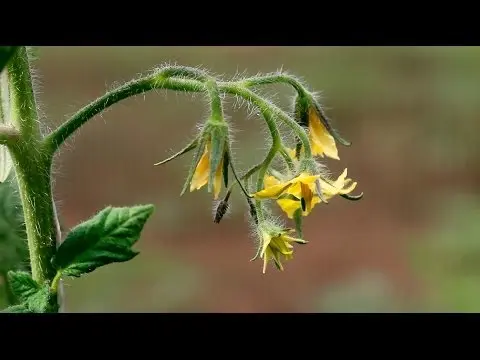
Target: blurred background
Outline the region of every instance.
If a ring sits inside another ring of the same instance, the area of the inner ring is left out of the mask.
[[[65,279],[66,312],[459,312],[480,312],[480,141],[480,47],[40,47],[35,65],[41,85],[39,95],[47,126],[52,129],[85,104],[131,78],[164,62],[203,67],[226,78],[241,73],[271,72],[281,68],[306,80],[311,88],[322,92],[323,102],[337,130],[354,144],[349,148],[339,145],[341,161],[326,161],[336,175],[346,168],[366,196],[357,203],[335,197],[327,206],[319,206],[305,221],[305,236],[311,243],[295,250],[294,259],[285,263],[284,273],[271,266],[263,276],[261,261],[249,262],[255,250],[246,218],[245,201],[235,193],[230,215],[219,224],[212,223],[212,197],[204,190],[179,196],[191,159],[191,154],[158,168],[152,165],[184,146],[194,133],[196,124],[209,114],[202,97],[163,91],[150,93],[120,102],[87,124],[62,150],[55,162],[55,193],[63,226],[69,229],[107,205],[122,206],[153,202],[157,210],[148,222],[136,247],[142,253],[131,262],[107,266],[79,279]],[[265,152],[264,125],[261,119],[250,117],[245,109],[235,109],[231,98],[225,107],[236,130],[234,148],[238,163],[243,169],[259,161]],[[293,92],[283,85],[267,88],[282,107],[289,111]]]

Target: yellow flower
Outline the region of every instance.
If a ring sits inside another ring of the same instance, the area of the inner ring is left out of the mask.
[[[293,258],[293,247],[292,243],[298,243],[303,244],[308,243],[304,240],[287,235],[287,233],[294,231],[293,228],[276,232],[268,231],[262,231],[261,235],[262,237],[262,244],[260,256],[264,261],[263,266],[263,273],[265,273],[267,265],[270,260],[273,260],[278,269],[283,271],[283,267],[281,263],[281,256],[282,254],[285,260],[289,260]]]
[[[350,179],[346,178],[347,174],[346,168],[336,181],[332,182],[323,178],[319,175],[310,175],[306,173],[302,173],[293,179],[283,183],[273,176],[265,176],[264,181],[265,188],[252,195],[257,199],[276,199],[278,204],[291,220],[298,209],[302,209],[302,216],[308,216],[316,204],[322,202],[322,199],[326,201],[336,195],[343,194],[347,194],[353,191],[357,184]]]
[[[197,165],[190,184],[190,192],[198,190],[208,183],[210,172],[210,157],[211,145],[210,141],[207,141],[204,151]],[[213,186],[214,198],[217,199],[220,193],[222,185],[223,167],[223,162],[224,160],[222,156],[222,159],[219,163],[216,170],[214,180]]]
[[[318,155],[323,157],[325,155],[328,157],[339,160],[339,156],[334,137],[330,133],[320,119],[320,115],[314,107],[310,105],[308,112],[308,117],[309,139],[312,151],[312,155],[314,156]]]

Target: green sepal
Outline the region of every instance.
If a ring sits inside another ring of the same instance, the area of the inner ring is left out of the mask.
[[[210,193],[213,189],[214,181],[218,166],[219,166],[226,151],[227,132],[227,128],[226,123],[221,123],[219,124],[211,125],[210,128],[211,148],[210,151],[210,169],[208,185],[208,190]]]
[[[301,209],[299,208],[294,212],[293,217],[295,224],[295,228],[299,238],[303,239],[303,233],[302,228],[303,218]]]
[[[282,271],[282,268],[280,263],[278,259],[275,256],[272,258],[276,267],[279,271]]]
[[[363,192],[358,195],[341,194],[339,195],[342,197],[348,200],[355,201],[357,201],[363,198],[364,193]]]
[[[202,133],[199,137],[198,141],[198,145],[195,152],[188,174],[181,192],[180,195],[181,196],[184,194],[190,185],[197,166],[201,157],[202,156],[206,146],[208,139],[208,133],[204,132],[202,132]]]
[[[12,292],[26,309],[16,308],[17,312],[31,312],[38,313],[55,312],[54,305],[56,302],[54,298],[56,295],[50,291],[50,287],[46,284],[42,285],[35,281],[28,272],[20,271],[9,271],[7,276]]]
[[[223,163],[223,178],[225,187],[228,188],[229,178],[229,171],[230,159],[228,151],[226,151],[224,152]]]
[[[297,123],[304,128],[308,128],[308,124],[309,124],[308,120],[309,100],[304,94],[298,93],[297,94],[295,101],[294,118]],[[295,155],[296,159],[300,159],[300,152],[302,147],[302,143],[299,137],[295,135]]]
[[[154,166],[162,165],[190,151],[196,147],[198,143],[198,138],[195,138],[194,140],[181,150],[173,155],[164,160],[154,164]]]
[[[308,127],[308,118],[309,112],[308,114],[310,103],[309,98],[303,94],[297,93],[297,95],[295,99],[295,108],[294,110],[295,114],[294,118],[296,122],[300,125],[304,127]]]

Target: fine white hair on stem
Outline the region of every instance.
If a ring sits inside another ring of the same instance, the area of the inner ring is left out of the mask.
[[[42,77],[39,71],[33,64],[38,58],[38,57],[35,51],[32,47],[26,47],[26,51],[29,64],[30,73],[32,84],[32,89],[35,102],[36,106],[37,116],[37,121],[39,125],[41,133],[44,134],[50,130],[47,125],[45,119],[46,119],[46,115],[44,110],[44,106],[40,99],[40,94],[43,90]]]

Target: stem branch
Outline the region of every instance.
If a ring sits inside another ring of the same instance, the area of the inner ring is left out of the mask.
[[[77,130],[95,116],[112,105],[120,101],[135,95],[141,94],[154,89],[166,89],[190,92],[200,92],[205,91],[205,87],[203,83],[195,80],[183,79],[175,79],[171,74],[178,75],[178,71],[174,71],[169,67],[159,70],[151,75],[130,81],[98,98],[81,109],[68,120],[45,138],[45,145],[52,154]]]
[[[230,94],[239,96],[252,103],[258,107],[261,112],[267,114],[269,118],[271,118],[273,123],[273,118],[277,118],[284,122],[287,126],[291,128],[300,139],[303,145],[306,158],[311,158],[311,147],[305,130],[294,120],[286,113],[275,105],[264,99],[254,92],[244,87],[237,85],[240,83],[223,83],[219,85],[220,90]]]
[[[303,94],[308,93],[307,89],[301,83],[298,79],[290,75],[279,73],[275,73],[262,76],[247,78],[237,82],[241,86],[247,87],[251,87],[261,85],[267,85],[271,84],[282,83],[287,84],[293,87],[298,93]]]

